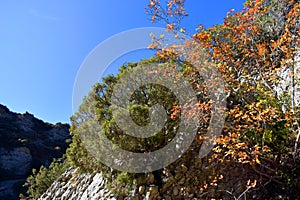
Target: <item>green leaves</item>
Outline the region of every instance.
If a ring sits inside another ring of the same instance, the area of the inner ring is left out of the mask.
[[[60,159],[54,159],[53,161],[48,168],[41,166],[41,167],[38,171],[35,169],[32,170],[32,175],[30,175],[27,179],[25,184],[24,185],[27,189],[27,193],[28,199],[32,199],[33,200],[39,198],[50,186],[55,180],[59,178],[62,174],[68,167],[68,163],[64,161],[64,157]],[[24,197],[25,195],[20,193],[20,197]]]

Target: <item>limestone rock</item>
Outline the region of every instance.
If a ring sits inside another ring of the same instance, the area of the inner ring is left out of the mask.
[[[80,200],[117,200],[117,197],[110,192],[106,186],[107,180],[103,177],[101,173],[91,174],[87,173],[78,175],[76,172],[76,169],[69,169],[62,174],[60,178],[51,185],[48,189],[38,200],[53,199],[57,199]],[[74,187],[73,180],[76,180],[76,186]],[[66,181],[67,182],[63,182],[63,180]],[[65,178],[68,177],[68,180]]]
[[[70,138],[69,129],[69,125],[58,123],[54,125],[49,123],[46,123],[36,118],[31,114],[27,112],[22,114],[11,112],[6,106],[0,105],[0,199],[8,199],[12,200],[19,199],[19,194],[22,187],[33,168],[39,169],[41,165],[48,166],[52,162],[53,158],[59,158],[64,154],[67,147],[66,139]]]

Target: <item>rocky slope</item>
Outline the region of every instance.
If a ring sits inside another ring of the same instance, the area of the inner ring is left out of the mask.
[[[58,158],[62,156],[68,145],[66,140],[70,139],[69,130],[69,125],[58,123],[55,125],[43,122],[27,112],[24,114],[19,114],[11,112],[7,107],[0,105],[0,199],[18,199],[18,196],[26,179],[31,172],[32,168],[38,168],[42,165],[48,166],[52,162],[53,158]]]
[[[111,194],[106,186],[107,180],[103,177],[101,173],[89,174],[90,173],[81,174],[77,173],[77,169],[70,169],[65,171],[59,179],[53,183],[49,189],[38,199],[41,200],[51,200],[55,199],[68,200],[73,200],[77,199],[84,200],[88,199],[99,200],[118,200],[112,193]]]
[[[127,196],[118,196],[111,193],[107,186],[108,180],[104,178],[100,172],[88,173],[80,173],[79,170],[70,168],[63,173],[60,178],[53,183],[48,189],[38,200],[157,200],[155,199],[162,200],[184,199],[191,200],[206,199],[210,196],[201,191],[201,180],[206,180],[205,174],[209,168],[202,163],[200,159],[196,159],[191,161],[189,166],[182,165],[178,165],[172,170],[165,168],[163,171],[164,176],[161,187],[158,185],[152,172],[148,176],[145,184],[139,185],[135,185],[132,191]],[[224,166],[224,169],[219,169],[224,174],[223,181],[219,180],[221,184],[216,189],[220,190],[219,194],[222,199],[233,199],[234,196],[237,197],[246,189],[243,186],[246,180],[258,178],[254,172],[249,166],[237,164]],[[226,194],[225,189],[226,187],[232,188],[235,192],[233,195]],[[255,199],[259,196],[256,193],[252,193],[251,199]],[[204,194],[208,196],[203,197]],[[208,199],[214,199],[212,197]]]

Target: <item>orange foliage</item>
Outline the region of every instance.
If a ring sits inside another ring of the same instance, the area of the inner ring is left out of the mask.
[[[187,52],[189,60],[195,60],[207,53],[222,75],[226,83],[226,90],[229,94],[227,101],[226,123],[223,129],[223,135],[216,140],[217,144],[213,150],[211,162],[218,162],[233,161],[260,167],[266,171],[270,170],[268,166],[273,166],[272,172],[274,176],[281,154],[272,143],[275,139],[269,138],[270,142],[266,138],[273,134],[283,134],[280,129],[286,128],[288,137],[295,138],[298,127],[295,123],[299,120],[293,106],[287,106],[283,112],[276,89],[278,85],[279,72],[294,67],[295,63],[294,59],[300,44],[300,10],[300,3],[295,0],[282,0],[277,3],[285,9],[282,16],[276,16],[275,9],[271,6],[272,1],[262,0],[250,0],[245,3],[244,9],[240,12],[229,11],[223,24],[206,29],[199,25],[197,33],[192,37],[194,41],[188,41],[183,48],[190,49],[195,41],[203,47],[205,52],[201,51]],[[195,107],[198,112],[188,114],[195,117],[194,113],[201,113],[197,117],[202,125],[208,125],[211,109],[210,102],[200,100]],[[200,71],[194,68],[186,67],[187,77],[192,77],[191,81],[196,91],[203,86],[203,82],[198,82],[196,74]],[[177,49],[171,48],[158,51],[157,56],[163,59],[170,58],[177,58],[173,52]],[[184,6],[183,1],[171,1],[168,5],[168,15],[172,15],[172,6],[177,5],[179,9]],[[167,23],[167,29],[175,32],[179,30],[179,24]],[[249,179],[247,183],[247,189],[254,187],[258,184],[255,179],[251,184]],[[172,116],[176,117],[180,111],[180,107],[174,107]],[[180,16],[186,13],[183,8],[173,16]],[[211,183],[213,187],[218,182],[216,177]],[[163,15],[152,12],[156,19]],[[201,95],[207,95],[207,91],[202,90]],[[206,184],[201,190],[207,189]],[[266,173],[263,177],[270,177]],[[268,23],[273,20],[278,22]],[[253,136],[253,138],[249,138],[249,134]]]

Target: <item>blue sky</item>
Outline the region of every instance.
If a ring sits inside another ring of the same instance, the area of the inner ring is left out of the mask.
[[[0,6],[0,104],[6,105],[11,111],[23,113],[27,111],[45,121],[53,123],[60,122],[68,122],[72,112],[72,93],[76,75],[82,63],[86,57],[97,45],[113,35],[130,29],[153,26],[163,27],[163,24],[152,24],[144,10],[149,0],[130,0],[126,1],[114,0],[109,1],[99,0],[77,1],[66,0],[62,1],[56,0],[47,1],[19,0],[1,0]],[[227,11],[234,9],[238,11],[242,9],[244,0],[214,0],[210,1],[186,0],[186,8],[189,15],[182,24],[191,34],[200,23],[207,27],[222,23]],[[128,58],[128,61],[136,61],[149,55],[133,52]]]

